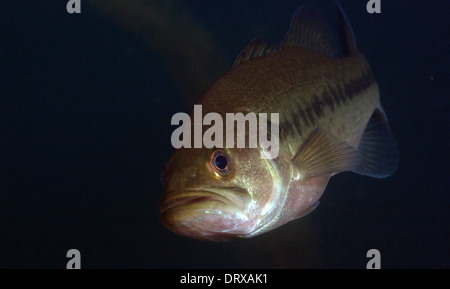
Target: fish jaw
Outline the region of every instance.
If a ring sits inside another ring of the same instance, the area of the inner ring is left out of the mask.
[[[161,215],[161,220],[164,226],[171,231],[182,236],[203,240],[220,242],[223,241],[231,241],[237,237],[247,234],[253,230],[256,224],[246,212],[246,207],[249,202],[237,202],[217,193],[203,190],[195,191],[192,190],[181,194],[175,192],[166,194],[168,197],[164,198],[160,205]]]

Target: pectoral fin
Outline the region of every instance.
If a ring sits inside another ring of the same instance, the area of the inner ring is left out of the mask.
[[[361,160],[360,154],[351,146],[345,142],[339,139],[330,133],[320,128],[313,129],[313,131],[292,160],[292,161],[301,173],[302,178],[307,178],[347,171],[352,171],[360,164]]]
[[[294,216],[295,217],[291,220],[298,219],[304,217],[309,214],[317,208],[320,203],[318,200],[317,202],[313,204],[313,205],[309,207],[305,210],[299,213],[298,215]]]
[[[381,107],[379,107],[374,112],[367,125],[360,142],[358,149],[362,157],[362,163],[355,168],[354,172],[360,174],[378,178],[384,178],[389,176],[395,172],[398,166],[399,153],[398,152],[398,147],[389,127],[386,117]]]

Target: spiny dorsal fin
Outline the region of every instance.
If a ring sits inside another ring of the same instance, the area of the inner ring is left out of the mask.
[[[347,171],[351,171],[360,164],[361,158],[358,152],[350,145],[334,136],[330,133],[320,128],[315,128],[296,155],[292,160],[293,164],[298,168],[303,178],[307,178]]]
[[[233,66],[239,65],[240,64],[251,59],[265,55],[276,51],[279,50],[279,46],[271,45],[264,41],[260,39],[254,39],[254,40],[250,42],[250,44],[243,49],[235,60]]]
[[[358,53],[358,48],[356,43],[356,39],[351,25],[342,7],[339,3],[340,2],[336,1],[336,5],[338,8],[338,13],[340,32],[342,40],[342,45],[344,56],[350,56]]]
[[[337,50],[333,32],[331,28],[313,5],[303,5],[294,14],[291,21],[290,27],[281,45],[271,45],[260,39],[256,39],[243,49],[234,62],[233,66],[235,66],[252,59],[266,55],[277,51],[283,47],[296,46],[300,46],[310,50],[323,53],[333,57],[337,55]],[[336,1],[338,12],[339,23],[344,56],[354,55],[359,51],[357,46],[354,33],[349,21],[341,5]]]
[[[304,5],[297,10],[294,15],[291,22],[290,28],[285,37],[283,44],[283,46],[301,46],[310,50],[324,53],[330,56],[334,56],[337,51],[333,39],[334,39],[332,31],[328,24],[319,13],[315,7],[311,5]]]
[[[354,169],[354,172],[364,175],[379,178],[384,178],[393,174],[397,170],[399,156],[397,143],[393,137],[384,113],[380,107],[375,110],[366,127],[358,147],[358,150],[362,156],[362,163]]]

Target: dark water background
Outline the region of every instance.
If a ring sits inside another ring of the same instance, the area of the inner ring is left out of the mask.
[[[5,1],[0,2],[1,68],[0,107],[0,268],[66,268],[66,251],[74,247],[82,253],[82,268],[366,268],[366,251],[372,248],[380,250],[382,268],[450,268],[449,169],[449,127],[450,5],[448,1],[382,1],[382,14],[368,14],[365,9],[366,1],[341,1],[355,31],[359,46],[368,58],[380,87],[382,101],[400,148],[400,168],[391,178],[378,180],[346,172],[332,178],[316,212],[257,238],[217,244],[180,237],[166,230],[160,223],[158,207],[162,189],[160,174],[172,151],[169,137],[174,129],[169,122],[174,113],[189,110],[189,98],[209,80],[204,74],[192,74],[196,67],[177,60],[175,48],[165,47],[170,41],[154,43],[151,29],[134,29],[126,26],[120,18],[82,0],[82,14],[70,15],[65,10],[66,1]],[[213,47],[194,47],[186,33],[186,50],[204,55],[206,51],[217,51],[217,62],[200,60],[198,66],[210,65],[217,75],[224,73],[241,49],[256,36],[264,37],[276,43],[281,40],[300,1],[173,1],[172,13],[164,17],[175,27],[189,27],[193,22],[209,34]],[[319,1],[326,14],[332,15],[333,6],[329,1]],[[191,16],[189,21],[182,17],[176,17],[180,12]]]

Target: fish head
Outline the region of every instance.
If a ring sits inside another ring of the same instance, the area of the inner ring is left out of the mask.
[[[261,226],[267,214],[277,205],[276,198],[277,193],[273,186],[278,184],[273,168],[267,164],[268,160],[261,159],[259,149],[237,148],[211,149],[181,148],[176,150],[164,169],[164,194],[160,205],[161,221],[168,229],[180,235],[202,240],[217,241],[230,241],[237,237],[244,237],[253,233]]]

